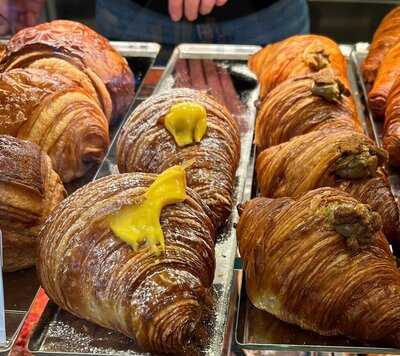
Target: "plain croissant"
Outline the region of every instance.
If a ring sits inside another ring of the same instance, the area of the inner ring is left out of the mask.
[[[252,303],[258,308],[267,311],[282,320],[323,335],[343,335],[362,341],[377,343],[400,348],[400,272],[390,251],[388,243],[381,231],[379,215],[371,210],[369,206],[362,204],[339,190],[328,188],[321,188],[309,192],[296,200],[285,198],[276,199],[258,198],[251,200],[243,206],[237,230],[240,252],[244,262],[247,293]]]
[[[5,135],[0,135],[0,227],[3,237],[3,251],[4,263],[3,268],[5,272],[14,271],[32,266],[36,261],[37,236],[42,225],[51,211],[65,196],[65,191],[60,179],[52,168],[50,158],[35,144]]]

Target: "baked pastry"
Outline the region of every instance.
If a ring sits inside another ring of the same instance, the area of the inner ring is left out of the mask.
[[[325,128],[341,128],[362,131],[362,129],[353,100],[349,92],[338,78],[334,76],[331,70],[328,69],[296,78],[291,78],[278,85],[265,96],[260,105],[255,128],[255,144],[262,149],[285,142],[295,136]]]
[[[364,81],[369,84],[373,84],[377,75],[377,73],[383,60],[390,49],[400,41],[400,7],[396,7],[387,14],[380,24],[375,33],[370,47],[368,55],[362,66]]]
[[[146,202],[147,194],[159,177],[152,174],[133,173],[108,176],[93,182],[76,191],[54,210],[40,234],[38,270],[41,284],[50,298],[62,308],[77,316],[122,333],[132,338],[135,346],[144,351],[191,354],[190,346],[195,344],[201,330],[202,319],[206,318],[211,300],[211,286],[213,281],[215,265],[214,256],[214,228],[207,212],[208,208],[193,190],[182,186],[187,195],[185,201],[166,206],[162,209],[159,221],[164,237],[163,252],[156,253],[145,241],[138,240],[136,249],[115,234],[109,219],[122,211]],[[136,219],[136,229],[146,229],[147,214],[145,219]],[[158,193],[167,194],[171,192],[171,185],[157,187]]]
[[[23,29],[13,36],[7,44],[6,52],[1,61],[0,69],[3,71],[18,68],[30,67],[44,69],[65,75],[81,84],[100,103],[103,110],[108,119],[122,116],[127,110],[133,99],[134,93],[134,78],[126,60],[111,46],[108,40],[85,25],[73,21],[61,20],[54,21]]]
[[[354,131],[336,129],[322,130],[295,137],[288,142],[267,149],[261,152],[256,163],[257,179],[262,195],[268,197],[298,197],[313,189],[326,186],[333,187],[341,186],[361,201],[372,206],[382,215],[384,224],[383,230],[389,239],[400,246],[399,221],[398,208],[386,179],[382,174],[382,167],[387,161],[387,152],[380,149],[365,135]]]
[[[376,118],[380,118],[384,116],[386,108],[386,103],[391,90],[394,83],[396,79],[400,74],[400,43],[390,49],[385,56],[379,69],[376,78],[372,87],[368,94],[368,98],[370,107],[373,113]]]
[[[251,70],[257,75],[260,85],[260,97],[262,98],[280,83],[290,78],[300,76],[318,71],[324,68],[330,67],[348,89],[350,87],[347,77],[347,66],[346,61],[340,50],[339,46],[333,41],[327,37],[316,35],[296,35],[274,44],[268,45],[250,57],[248,65]]]
[[[54,169],[60,176],[65,183],[83,175],[93,163],[101,160],[105,155],[109,142],[108,122],[102,111],[90,95],[78,84],[63,76],[38,69],[14,69],[0,74],[0,134],[7,134],[36,143],[50,156]]]
[[[386,239],[380,230],[381,225],[379,215],[371,210],[369,206],[362,204],[339,190],[328,188],[321,188],[309,192],[297,200],[286,198],[275,199],[255,198],[243,206],[237,229],[240,253],[244,261],[247,293],[253,305],[274,315],[282,320],[323,335],[344,335],[365,342],[382,344],[393,347],[400,347],[400,317],[397,307],[400,294],[400,274]]]
[[[3,238],[3,271],[10,272],[26,268],[34,265],[36,260],[37,236],[42,225],[50,212],[65,196],[65,191],[60,179],[51,166],[50,158],[35,144],[5,135],[0,135],[0,228]]]
[[[388,97],[385,115],[384,125],[383,132],[383,142],[384,148],[388,151],[389,155],[389,159],[390,163],[396,166],[400,166],[400,77],[399,75],[393,86]]]
[[[231,212],[235,176],[240,154],[240,140],[237,122],[224,107],[219,104],[211,97],[202,92],[190,89],[173,89],[152,97],[140,104],[130,116],[122,129],[118,142],[117,155],[119,172],[140,172],[159,173],[167,168],[186,161],[193,162],[187,169],[188,186],[197,192],[212,211],[212,219],[217,227],[221,225]],[[203,126],[201,138],[197,139],[192,138],[196,125]],[[185,143],[179,142],[177,135],[172,133],[174,130],[184,136]],[[168,117],[175,120],[175,129],[168,126]]]

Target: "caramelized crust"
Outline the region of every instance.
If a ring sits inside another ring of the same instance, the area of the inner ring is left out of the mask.
[[[376,118],[380,118],[384,116],[386,108],[386,103],[394,83],[396,79],[400,74],[400,43],[393,47],[388,51],[381,64],[378,71],[374,84],[369,93],[368,96],[370,107]]]
[[[296,35],[274,44],[268,45],[250,57],[248,65],[253,72],[257,75],[260,85],[260,97],[262,98],[280,83],[290,78],[300,76],[318,71],[324,68],[331,68],[334,72],[347,87],[350,88],[347,77],[347,68],[346,61],[337,44],[327,37],[316,35]]]
[[[291,78],[278,85],[265,96],[261,103],[258,113],[255,131],[255,144],[262,149],[285,142],[293,137],[325,128],[342,128],[362,131],[353,99],[338,79],[334,76],[330,70],[325,70],[318,73],[309,74],[302,77]]]
[[[37,145],[5,135],[0,135],[0,229],[3,234],[4,264],[3,268],[7,272],[26,268],[34,265],[36,257],[36,237],[44,221],[50,212],[65,196],[65,191],[58,175],[53,171],[49,157],[41,151]]]
[[[44,58],[61,58],[63,61],[51,63],[55,72],[66,74],[79,82],[90,80],[97,93],[98,98],[107,117],[111,114],[114,119],[123,115],[127,110],[133,99],[134,91],[134,78],[126,60],[111,46],[108,40],[85,25],[76,22],[63,20],[54,21],[23,29],[11,38],[7,45],[6,53],[1,61],[1,70],[7,70],[19,67],[35,66],[37,68],[48,68],[48,63],[34,63]],[[76,71],[68,69],[68,64],[74,66],[80,70],[81,74],[76,76]]]
[[[389,152],[390,163],[396,166],[400,166],[400,75],[395,82],[391,90],[390,94],[388,98],[386,110],[385,115],[384,127],[383,132],[383,142],[385,149]]]
[[[375,33],[370,47],[368,55],[363,64],[362,68],[364,80],[369,84],[373,84],[377,75],[380,66],[389,50],[399,42],[400,38],[400,7],[396,7],[387,14],[380,24]]]
[[[117,330],[132,338],[136,346],[145,351],[190,354],[189,343],[193,343],[200,332],[200,323],[205,316],[209,305],[215,266],[214,253],[214,228],[207,212],[208,208],[193,190],[187,189],[187,198],[184,202],[168,206],[162,210],[160,221],[165,238],[166,251],[157,257],[147,247],[136,251],[113,234],[105,218],[127,204],[132,204],[143,195],[157,176],[151,174],[133,173],[109,176],[91,183],[78,190],[60,204],[50,216],[40,234],[38,272],[41,283],[49,297],[61,307],[75,315],[111,329]]]
[[[37,69],[15,69],[4,73],[0,74],[0,133],[12,135],[38,144],[51,158],[53,166],[64,182],[68,182],[83,175],[94,162],[99,161],[104,157],[109,141],[108,122],[98,105],[81,86],[61,75]]]
[[[400,314],[398,308],[400,304],[400,275],[384,235],[380,231],[372,230],[368,241],[355,250],[349,247],[345,237],[337,232],[337,217],[335,209],[333,218],[325,214],[336,206],[346,207],[353,224],[364,226],[373,215],[368,208],[341,191],[329,188],[322,188],[307,193],[296,201],[287,198],[273,199],[257,198],[250,201],[243,207],[237,230],[240,252],[243,259],[246,278],[247,293],[252,303],[258,308],[269,312],[282,320],[323,335],[344,335],[363,341],[383,344],[394,347],[400,347]],[[356,215],[363,211],[365,215]]]
[[[214,223],[219,227],[225,220],[231,211],[235,174],[238,165],[240,152],[240,143],[239,132],[237,123],[227,110],[210,97],[203,93],[192,89],[175,89],[150,98],[137,107],[123,127],[118,143],[118,165],[120,172],[143,172],[158,173],[170,167],[191,160],[195,160],[187,169],[188,185],[198,193],[211,210]],[[184,147],[178,147],[162,122],[163,118],[169,111],[172,105],[186,101],[194,101],[204,106],[207,112],[208,130],[199,143]]]

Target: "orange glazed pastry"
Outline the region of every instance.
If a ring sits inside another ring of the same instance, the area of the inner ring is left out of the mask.
[[[51,166],[50,158],[35,144],[5,135],[0,135],[0,227],[3,237],[3,254],[4,262],[3,269],[7,272],[14,271],[33,266],[36,260],[37,235],[48,215],[51,211],[65,196],[65,191],[60,179]]]
[[[7,134],[36,143],[50,156],[54,169],[66,183],[85,174],[88,169],[96,162],[100,161],[104,156],[109,143],[108,121],[96,102],[80,85],[62,75],[54,74],[44,70],[32,68],[28,69],[14,69],[0,74],[0,134]]]
[[[260,85],[260,97],[262,98],[280,83],[290,78],[312,73],[328,67],[332,68],[335,75],[337,75],[347,88],[350,88],[347,77],[347,66],[346,61],[340,50],[339,46],[333,41],[327,37],[316,35],[296,35],[274,44],[268,45],[250,57],[249,62],[249,68],[257,75]]]
[[[389,50],[399,42],[400,38],[400,7],[396,7],[387,14],[380,24],[373,37],[372,43],[371,43],[368,55],[362,66],[364,80],[369,84],[373,84],[377,75],[380,66]]]
[[[7,44],[4,56],[1,60],[1,70],[30,67],[43,69],[64,75],[82,85],[88,93],[92,95],[100,105],[108,119],[123,116],[133,100],[134,90],[134,78],[126,60],[111,46],[108,40],[85,25],[73,21],[61,20],[54,21],[23,29],[13,36]]]

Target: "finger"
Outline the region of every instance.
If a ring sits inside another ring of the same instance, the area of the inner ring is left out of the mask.
[[[205,15],[210,14],[216,3],[216,0],[201,0],[200,8],[199,11],[201,15]]]
[[[197,19],[199,10],[200,0],[185,0],[184,10],[185,16],[188,21],[194,21]]]
[[[226,4],[228,0],[216,0],[216,6],[222,6]]]
[[[183,15],[184,0],[169,0],[169,4],[168,5],[169,9],[169,13],[172,20],[176,22],[181,20]]]

